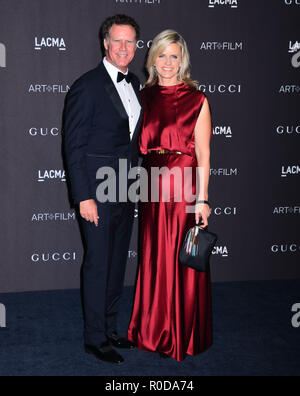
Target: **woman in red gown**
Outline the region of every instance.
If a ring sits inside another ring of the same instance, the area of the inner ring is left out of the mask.
[[[140,148],[144,158],[142,166],[147,170],[149,178],[149,200],[140,204],[140,249],[139,270],[133,311],[127,338],[142,350],[160,353],[162,357],[171,357],[179,361],[185,360],[186,355],[197,355],[212,346],[212,311],[210,273],[200,273],[179,263],[179,252],[187,231],[202,219],[204,228],[208,225],[208,219],[211,213],[208,201],[208,189],[210,169],[210,142],[212,135],[212,126],[208,101],[205,95],[198,90],[197,83],[191,80],[190,73],[189,53],[185,41],[178,33],[168,30],[156,37],[150,50],[147,66],[150,76],[142,95],[144,110],[144,123],[140,141]],[[154,189],[154,183],[159,183],[159,202],[151,202],[150,191]],[[177,170],[184,172],[184,168],[192,168],[193,176],[185,179]],[[196,191],[197,166],[201,169],[200,191]],[[151,170],[156,167],[162,170],[160,175],[151,177]],[[163,187],[170,184],[170,196],[169,203]],[[194,213],[187,213],[187,206],[194,205]],[[191,202],[193,195],[202,203]],[[170,171],[176,169],[175,176],[170,177]],[[180,189],[183,189],[182,199],[178,199]]]

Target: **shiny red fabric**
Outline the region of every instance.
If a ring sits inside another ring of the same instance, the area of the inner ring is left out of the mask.
[[[143,129],[140,140],[140,147],[142,154],[147,154],[147,150],[153,150],[166,149],[180,151],[195,158],[195,149],[194,130],[203,104],[206,97],[203,92],[190,89],[183,83],[173,87],[164,87],[156,85],[142,91],[142,99],[144,110],[144,120]]]
[[[156,86],[142,91],[142,98],[145,112],[143,129],[140,140],[141,151],[146,154],[148,150],[164,149],[183,152],[185,154],[149,154],[144,157],[143,166],[150,176],[152,167],[165,168],[165,172],[155,180],[149,178],[149,197],[150,199],[151,183],[159,183],[161,187],[165,183],[164,177],[169,177],[168,172],[176,167],[182,170],[187,167],[193,167],[193,176],[188,183],[184,178],[174,177],[170,178],[170,202],[166,202],[162,193],[162,187],[159,191],[159,202],[140,203],[140,249],[138,277],[133,311],[128,331],[128,339],[142,350],[164,353],[181,362],[187,355],[197,355],[212,346],[212,310],[210,273],[199,273],[179,263],[179,252],[187,231],[195,225],[195,214],[186,212],[187,199],[177,202],[175,198],[179,184],[189,191],[185,197],[195,192],[195,172],[197,165],[195,153],[194,129],[205,98],[204,93],[190,90],[184,83],[174,87],[164,87]]]

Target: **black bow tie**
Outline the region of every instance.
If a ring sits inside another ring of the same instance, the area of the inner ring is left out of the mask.
[[[120,72],[118,74],[117,81],[118,83],[124,80],[125,79],[128,84],[130,84],[132,80],[132,73],[128,72],[128,74],[126,75]]]

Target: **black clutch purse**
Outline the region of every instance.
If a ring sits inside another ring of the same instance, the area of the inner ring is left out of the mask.
[[[215,245],[218,239],[218,237],[215,233],[209,232],[207,228],[201,228],[197,225],[190,229],[187,234],[184,242],[180,250],[179,260],[182,264],[194,269],[200,272],[206,272],[209,270],[210,258]]]

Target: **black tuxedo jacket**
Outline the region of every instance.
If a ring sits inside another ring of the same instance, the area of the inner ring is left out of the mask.
[[[112,167],[118,177],[119,167],[119,159],[127,159],[129,166],[137,166],[139,153],[138,140],[141,128],[143,114],[142,110],[132,140],[130,138],[128,115],[111,78],[102,62],[99,66],[80,77],[72,86],[67,96],[65,109],[64,128],[65,137],[64,142],[64,148],[73,201],[77,204],[88,199],[96,199],[96,190],[97,186],[96,173],[98,169],[105,166]],[[132,85],[140,102],[140,81],[134,74]]]

